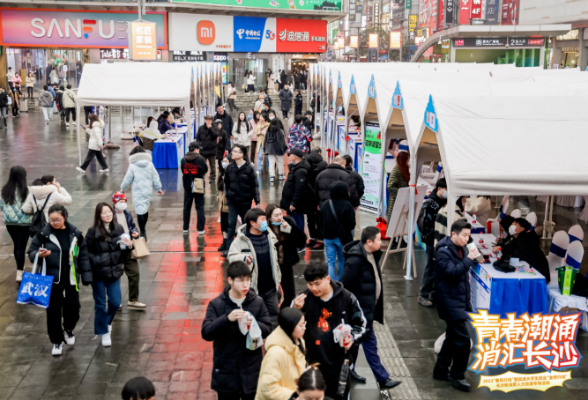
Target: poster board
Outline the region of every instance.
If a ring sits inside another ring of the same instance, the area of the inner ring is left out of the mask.
[[[391,238],[408,235],[408,228],[409,196],[409,187],[399,189],[387,229],[387,236]],[[416,222],[422,206],[427,187],[424,185],[418,185],[416,188],[414,222],[414,227],[416,227]]]
[[[360,207],[368,212],[377,213],[382,193],[381,179],[383,167],[383,162],[381,152],[381,145],[382,143],[380,125],[376,123],[366,123],[365,130],[365,136],[363,160],[361,173],[365,187],[365,191],[360,201]]]

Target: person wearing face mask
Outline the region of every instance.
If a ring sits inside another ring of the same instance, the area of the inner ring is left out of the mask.
[[[434,246],[437,246],[437,243],[443,238],[448,235],[449,229],[448,231],[447,223],[449,208],[449,204],[445,204],[438,212],[435,218]],[[457,221],[461,219],[466,219],[463,214],[465,207],[467,196],[463,196],[457,198],[455,205],[454,216],[454,221]]]
[[[417,220],[418,227],[421,233],[422,239],[426,246],[427,262],[423,276],[418,303],[426,307],[431,307],[433,304],[433,296],[435,277],[434,247],[435,243],[435,221],[440,209],[447,203],[447,187],[446,180],[443,178],[437,181],[435,188],[423,204]]]
[[[251,287],[264,301],[272,321],[272,328],[277,327],[277,319],[279,312],[279,301],[278,297],[281,293],[279,289],[281,277],[276,246],[278,239],[272,230],[268,230],[268,221],[263,210],[257,208],[247,211],[244,220],[245,224],[238,228],[236,237],[229,248],[227,259],[230,263],[243,260],[252,271]]]
[[[290,159],[289,172],[282,191],[282,197],[280,203],[280,207],[291,215],[299,228],[304,230],[304,215],[308,213],[314,207],[314,193],[309,192],[309,184],[308,177],[310,170],[310,165],[303,158],[304,152],[298,148],[292,148],[289,152]]]
[[[128,304],[128,309],[144,311],[147,306],[139,301],[139,293],[140,271],[138,261],[132,258],[129,253],[124,261],[124,271],[128,279],[128,292],[129,297]],[[139,230],[136,226],[132,215],[127,209],[127,199],[124,193],[120,192],[116,192],[113,196],[114,216],[114,221],[122,226],[125,234],[129,235],[135,239],[139,237]]]
[[[189,146],[189,151],[181,161],[181,168],[183,176],[184,198],[183,221],[183,234],[189,234],[190,217],[192,204],[194,201],[197,215],[197,230],[199,235],[203,235],[205,226],[204,197],[205,185],[204,178],[208,170],[205,158],[199,155],[201,147],[199,141],[192,141]],[[202,188],[198,190],[198,181],[195,180],[201,180]],[[221,168],[221,174],[225,170]]]

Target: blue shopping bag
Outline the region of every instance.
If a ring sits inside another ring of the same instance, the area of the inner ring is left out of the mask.
[[[17,304],[32,304],[47,309],[49,305],[51,291],[54,278],[53,276],[46,276],[46,261],[43,257],[43,266],[41,274],[37,274],[38,252],[35,257],[33,269],[32,273],[24,272],[23,277],[18,294],[17,299]]]

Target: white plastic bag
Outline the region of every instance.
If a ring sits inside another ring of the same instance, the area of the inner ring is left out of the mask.
[[[260,348],[263,344],[262,333],[257,321],[253,318],[246,340],[246,348],[252,351]]]
[[[349,344],[350,340],[352,342],[353,340],[351,336],[351,331],[352,329],[350,325],[346,324],[342,318],[341,323],[333,330],[334,340],[335,343],[339,343],[342,348]]]
[[[240,331],[243,335],[246,335],[249,331],[251,324],[251,322],[254,318],[250,312],[246,312],[243,317],[238,320],[238,323]]]

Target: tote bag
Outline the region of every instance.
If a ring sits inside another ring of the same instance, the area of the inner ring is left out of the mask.
[[[18,294],[17,299],[17,304],[32,304],[42,308],[47,309],[49,305],[52,286],[54,278],[52,275],[46,277],[46,259],[43,257],[43,265],[41,274],[37,274],[38,256],[38,252],[35,256],[34,264],[32,273],[24,272],[23,277]]]
[[[138,259],[146,257],[150,255],[150,252],[147,246],[145,238],[141,237],[132,240],[134,248],[131,253],[131,258],[134,259]]]

